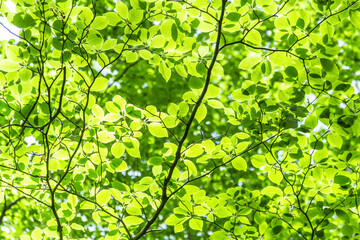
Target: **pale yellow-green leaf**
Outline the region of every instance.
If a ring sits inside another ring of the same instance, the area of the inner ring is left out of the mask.
[[[92,108],[92,114],[97,118],[101,118],[101,120],[104,116],[104,111],[99,105],[95,104]]]
[[[143,221],[143,219],[139,217],[133,216],[128,216],[124,218],[124,223],[129,226],[132,226],[141,224]]]
[[[67,199],[68,203],[73,207],[71,208],[75,208],[77,206],[78,202],[78,197],[75,195],[70,194]]]
[[[49,170],[54,171],[60,170],[59,169],[59,161],[56,159],[51,159],[49,162]]]
[[[165,44],[165,38],[161,35],[156,35],[156,36],[152,38],[150,45],[150,47],[155,48],[163,48]]]
[[[186,156],[191,158],[196,157],[202,154],[204,150],[203,149],[201,144],[195,144],[193,145],[185,151]]]
[[[292,58],[287,53],[283,52],[275,52],[269,56],[270,60],[270,61],[275,64],[282,66],[287,66],[291,64],[292,62]]]
[[[201,103],[195,115],[195,118],[198,122],[199,123],[206,117],[207,113],[207,109],[205,105],[206,104]]]
[[[128,8],[122,1],[118,0],[116,3],[116,11],[120,16],[121,17],[126,20],[127,20],[128,16]]]
[[[232,215],[230,211],[229,211],[227,207],[219,207],[215,208],[214,212],[217,217],[222,218],[226,218]]]
[[[247,169],[247,163],[244,158],[243,158],[239,156],[234,159],[233,159],[231,163],[232,163],[232,166],[236,169],[240,171],[243,170],[241,171],[246,171]]]
[[[152,57],[153,56],[151,52],[147,50],[140,50],[139,53],[140,57],[146,60],[150,60]]]
[[[126,208],[126,212],[131,215],[142,215],[142,213],[141,208],[133,206],[129,206]]]
[[[126,106],[126,100],[122,97],[118,95],[116,95],[113,99],[114,102],[119,105],[122,111],[124,111]]]
[[[94,20],[91,25],[91,28],[99,30],[104,29],[106,26],[107,28],[108,22],[108,18],[107,18],[103,16],[96,16]]]
[[[273,182],[278,185],[279,185],[283,178],[283,176],[280,171],[281,170],[271,169],[268,173],[268,178]]]
[[[250,69],[260,62],[261,58],[261,56],[259,55],[254,55],[247,57],[243,59],[240,63],[238,67],[241,69],[248,70]]]
[[[105,115],[104,120],[104,121],[111,122],[115,122],[121,118],[121,115],[117,113],[109,113]]]
[[[332,133],[327,136],[327,140],[331,146],[335,147],[340,149],[342,146],[343,142],[342,137],[338,134],[336,133]]]
[[[103,143],[107,143],[111,142],[115,140],[115,138],[114,134],[107,131],[101,131],[97,133],[98,137],[98,140]]]
[[[176,233],[183,232],[185,228],[184,229],[183,223],[179,223],[181,224],[176,224],[174,227],[174,232]]]
[[[137,158],[141,158],[139,147],[140,147],[140,144],[138,140],[133,138],[127,137],[123,137],[123,142],[131,143],[132,147],[128,147],[125,143],[125,148],[127,153],[131,156]]]
[[[28,235],[20,235],[20,240],[31,240],[31,237]]]
[[[255,29],[251,30],[248,34],[245,39],[248,43],[249,42],[254,45],[261,45],[262,41],[262,38],[259,32]]]
[[[0,202],[1,204],[4,199],[4,192],[0,187]]]
[[[268,227],[268,223],[267,225],[266,221],[262,222],[259,226],[259,232],[262,236],[263,235]]]
[[[78,224],[74,223],[72,223],[71,226],[72,229],[84,231],[84,227]]]
[[[162,75],[166,82],[168,82],[171,76],[171,71],[170,69],[165,62],[166,61],[161,61],[159,67],[159,71]]]
[[[213,108],[217,109],[221,109],[225,107],[224,106],[223,103],[218,100],[207,100],[208,105]]]
[[[104,51],[108,50],[112,50],[115,46],[117,44],[117,40],[115,39],[107,39],[104,43],[101,50]]]
[[[125,147],[123,143],[117,142],[115,142],[112,146],[111,148],[111,152],[112,154],[115,158],[119,158],[123,155],[125,151]]]
[[[156,137],[168,137],[168,132],[166,128],[160,123],[157,123],[153,122],[155,123],[151,123],[148,125],[148,129],[151,134]]]
[[[286,29],[292,27],[289,24],[288,19],[284,16],[280,17],[279,17],[275,19],[274,23],[276,28],[279,29]]]
[[[94,91],[101,91],[105,89],[106,89],[106,88],[108,84],[108,79],[107,79],[103,77],[98,77],[95,81],[91,87],[91,90]]]
[[[34,229],[31,233],[31,236],[32,240],[41,240],[42,238],[42,230],[39,228]]]
[[[138,59],[138,54],[137,52],[133,52],[129,51],[131,52],[126,52],[125,54],[126,62],[128,63],[132,63],[137,61]]]
[[[202,58],[208,54],[209,50],[209,46],[199,46],[198,50],[199,54]]]
[[[241,216],[237,217],[237,219],[242,223],[247,225],[251,225],[251,224],[247,217]]]
[[[215,30],[216,26],[216,25],[209,23],[208,23],[204,21],[200,21],[200,23],[197,27],[197,31],[198,30],[202,32],[210,32],[214,30]]]
[[[62,149],[60,149],[60,150],[55,153],[54,153],[52,157],[60,160],[67,160],[69,158],[69,154],[66,150]]]
[[[122,162],[116,169],[117,172],[121,172],[125,171],[129,169],[125,161],[122,161]]]
[[[13,72],[18,71],[21,67],[18,63],[12,60],[6,59],[0,61],[0,70],[2,71],[9,72]]]
[[[177,126],[179,122],[180,121],[176,118],[178,117],[172,116],[166,116],[163,120],[163,122],[167,129],[168,128],[173,128]]]
[[[351,22],[355,27],[360,29],[360,12],[358,11],[351,11],[350,18]]]
[[[269,197],[273,197],[276,194],[280,196],[283,196],[283,191],[279,188],[271,186],[269,186],[265,187],[265,188],[261,190],[261,194],[271,196]]]
[[[175,69],[177,73],[181,76],[185,78],[189,75],[188,74],[184,66],[185,65],[175,65]]]
[[[251,158],[251,162],[254,167],[259,168],[266,165],[267,164],[266,161],[265,157],[262,155],[253,155]]]
[[[30,80],[32,76],[32,72],[28,69],[24,68],[20,70],[19,73],[19,77],[22,81],[26,81]]]
[[[116,26],[119,21],[121,21],[121,19],[119,15],[120,14],[118,14],[115,12],[108,12],[103,15],[104,16],[108,18],[109,25],[112,26]]]
[[[171,215],[165,220],[165,224],[169,226],[173,226],[177,224],[182,220],[177,217],[175,216],[177,215]]]
[[[107,190],[101,190],[96,196],[96,200],[98,204],[103,205],[107,204],[109,201],[111,197],[111,193],[110,191],[106,189]]]
[[[194,218],[190,219],[189,224],[189,226],[194,230],[202,231],[203,225],[203,221],[201,219],[197,219]]]
[[[129,22],[133,24],[137,24],[140,23],[143,18],[143,10],[131,9],[128,14],[128,18]]]

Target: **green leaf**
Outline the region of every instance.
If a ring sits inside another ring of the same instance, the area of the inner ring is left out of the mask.
[[[255,45],[261,45],[262,43],[262,38],[260,34],[256,29],[252,29],[247,35],[245,39],[248,42]]]
[[[251,157],[251,162],[254,167],[259,168],[266,165],[267,164],[264,156],[262,155],[255,155]]]
[[[173,226],[177,224],[181,221],[183,220],[181,218],[180,220],[177,216],[176,218],[176,215],[170,215],[165,221],[165,223],[166,225]]]
[[[42,234],[42,230],[39,228],[35,228],[31,233],[31,238],[34,240],[38,240],[42,239],[43,235]]]
[[[328,135],[327,138],[328,143],[332,146],[340,149],[342,146],[343,142],[342,138],[339,134],[335,133],[332,133]]]
[[[96,16],[94,20],[91,25],[91,28],[99,30],[106,28],[108,25],[108,18],[107,18],[104,16]]]
[[[23,70],[22,68],[19,72],[19,77],[22,81],[26,81],[30,80],[32,76],[32,72],[28,69],[23,68]]]
[[[105,41],[103,45],[101,50],[104,51],[108,50],[112,50],[115,46],[117,44],[117,40],[115,39],[109,39]]]
[[[228,239],[227,234],[222,231],[216,231],[218,232],[214,232],[210,237],[210,240],[226,240]]]
[[[189,225],[193,230],[195,230],[202,231],[203,225],[203,221],[200,219],[196,219],[192,218],[191,220],[190,218]]]
[[[168,82],[171,76],[171,71],[170,69],[165,62],[166,61],[161,61],[159,67],[159,71],[162,75],[166,82]]]
[[[163,137],[168,137],[168,132],[166,128],[164,127],[163,127],[161,123],[151,123],[148,125],[148,129],[149,131],[153,136],[162,138]]]
[[[219,207],[214,210],[215,215],[219,217],[220,218],[226,218],[231,216],[232,215],[230,211],[225,207]]]
[[[98,140],[103,143],[107,143],[111,142],[115,140],[115,137],[113,133],[106,131],[100,131],[102,132],[98,132]]]
[[[115,142],[112,146],[111,148],[111,152],[112,154],[115,158],[119,158],[123,155],[125,151],[125,147],[123,143],[117,142]]]
[[[129,11],[128,18],[129,22],[133,24],[137,24],[141,22],[143,18],[143,10],[140,10],[132,9]]]
[[[152,165],[161,165],[163,163],[163,159],[160,157],[151,157],[148,161],[149,164]]]
[[[152,38],[150,45],[150,47],[155,48],[163,48],[165,44],[165,38],[161,35],[156,35],[156,36]]]
[[[358,11],[351,11],[350,16],[350,20],[351,22],[355,27],[360,29],[360,12]]]
[[[216,109],[220,109],[224,108],[224,106],[222,102],[218,100],[207,100],[207,104],[211,107]]]
[[[283,178],[283,176],[280,171],[275,169],[271,169],[268,174],[269,179],[276,184],[279,185]]]
[[[243,59],[240,63],[238,67],[241,69],[248,70],[252,68],[257,64],[260,62],[261,58],[261,56],[255,55],[251,56],[250,56]]]
[[[118,0],[116,3],[116,10],[117,12],[120,16],[122,18],[125,20],[129,19],[128,18],[128,8],[122,1]]]
[[[103,206],[104,205],[106,205],[109,201],[111,197],[111,193],[110,191],[106,189],[107,190],[101,190],[96,196],[97,203]]]
[[[103,77],[100,77],[96,79],[93,84],[91,88],[92,91],[96,91],[97,92],[102,91],[107,88],[108,83],[108,79],[107,79]]]
[[[105,18],[106,16],[108,20],[110,26],[116,26],[121,20],[120,15],[115,12],[108,12],[104,14]]]
[[[206,104],[201,103],[198,109],[198,110],[195,115],[195,118],[198,122],[199,123],[206,117],[207,113],[207,109],[205,105]]]
[[[78,224],[74,223],[72,223],[71,226],[72,229],[84,231],[84,227]]]
[[[128,216],[124,218],[124,223],[129,226],[132,226],[141,224],[144,220],[142,218],[134,216]]]
[[[351,184],[351,182],[350,178],[346,177],[348,176],[340,175],[336,175],[334,179],[334,183],[338,184],[342,186],[345,186]]]
[[[207,46],[199,46],[198,50],[199,54],[202,58],[206,56],[209,52],[209,47]]]
[[[243,158],[239,156],[234,159],[233,159],[231,163],[232,163],[232,166],[236,169],[240,171],[243,170],[241,171],[246,171],[247,169],[247,164],[244,158]]]
[[[26,13],[20,13],[22,12],[15,14],[11,23],[15,25],[16,27],[25,29],[26,28],[31,27],[36,25],[36,23],[32,16]]]
[[[276,52],[272,54],[271,53],[270,58],[269,56],[271,62],[277,65],[284,66],[288,66],[292,62],[292,58],[289,55],[289,54],[282,52]]]
[[[174,41],[177,41],[178,37],[178,29],[175,24],[172,24],[171,29],[171,36]]]
[[[259,225],[259,231],[260,235],[263,235],[266,231],[268,227],[268,225],[265,221],[263,222]]]
[[[5,59],[0,61],[0,70],[2,71],[9,72],[13,72],[18,71],[21,67],[17,62],[7,59]]]
[[[232,12],[226,15],[226,19],[231,20],[229,21],[235,22],[239,21],[239,20],[241,16],[240,14],[235,12]]]
[[[274,234],[278,234],[283,230],[283,226],[281,225],[277,225],[279,226],[274,226],[276,227],[272,228],[272,230]]]
[[[325,71],[329,72],[333,70],[332,69],[334,68],[334,63],[328,59],[324,58],[321,58],[320,60],[321,64]]]
[[[262,188],[261,194],[269,196],[269,197],[273,197],[274,195],[283,196],[283,191],[279,188],[271,186],[268,186],[263,189]]]
[[[286,68],[285,71],[286,75],[290,76],[288,77],[294,77],[295,79],[298,75],[298,72],[296,68],[292,66],[290,66]]]

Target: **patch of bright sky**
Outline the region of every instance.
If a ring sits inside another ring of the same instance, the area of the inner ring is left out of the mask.
[[[5,40],[13,39],[17,39],[18,38],[6,30],[3,26],[0,26],[0,28],[3,28],[0,31],[0,41]],[[20,29],[10,24],[5,17],[0,17],[0,22],[7,28],[11,31],[16,34],[19,34],[20,30]],[[2,4],[5,4],[9,10],[9,12],[16,12],[16,5],[13,3],[9,1],[6,1],[6,2]]]

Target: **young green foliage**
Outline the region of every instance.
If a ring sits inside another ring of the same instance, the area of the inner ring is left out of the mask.
[[[359,231],[359,191],[358,187],[360,160],[358,145],[360,138],[359,100],[360,4],[359,0],[316,1],[294,0],[187,0],[181,1],[151,0],[82,1],[64,0],[7,0],[0,3],[0,24],[15,40],[2,40],[0,49],[0,239],[129,239],[217,239],[356,239]]]

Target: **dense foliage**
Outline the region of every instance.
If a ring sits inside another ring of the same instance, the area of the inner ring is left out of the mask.
[[[360,3],[356,0],[126,0],[79,0],[11,0],[16,6],[16,12],[8,11],[8,1],[3,0],[0,7],[2,31],[9,31],[17,39],[0,42],[0,239],[178,239],[359,239],[360,119],[359,79],[360,67]],[[4,25],[5,20],[20,29],[19,35]]]

